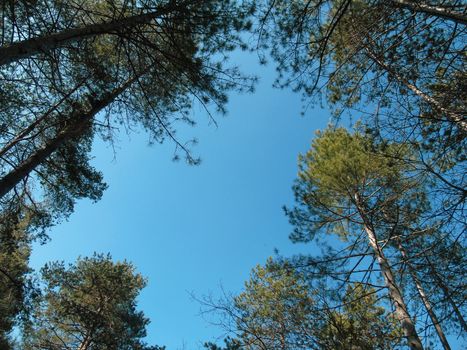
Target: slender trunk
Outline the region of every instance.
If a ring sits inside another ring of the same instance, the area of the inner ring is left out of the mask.
[[[368,237],[370,246],[372,247],[384,278],[388,290],[389,296],[393,303],[395,308],[395,315],[399,322],[403,330],[409,346],[413,350],[423,350],[423,346],[416,330],[415,325],[411,318],[401,292],[396,282],[391,268],[389,263],[377,241],[376,234],[367,216],[365,208],[358,194],[355,194],[354,199],[359,212],[364,224],[364,229]]]
[[[392,0],[393,6],[404,8],[414,12],[419,12],[438,17],[447,19],[456,22],[456,23],[466,25],[467,23],[467,14],[455,11],[439,6],[432,5],[411,0]]]
[[[72,111],[67,119],[70,120],[70,124],[68,125],[52,139],[34,153],[17,167],[13,169],[6,175],[0,179],[0,199],[11,190],[21,181],[27,177],[34,169],[49,157],[63,144],[75,136],[80,135],[85,131],[93,117],[112,102],[134,82],[141,76],[139,74],[121,86],[105,94],[99,99],[90,102],[90,108],[86,111],[76,110]]]
[[[438,288],[439,286],[442,290],[445,297],[451,306],[458,319],[459,322],[465,333],[466,331],[467,333],[467,324],[463,316],[455,302],[452,298],[449,290],[438,274],[433,265],[427,256],[425,258],[427,262],[430,267],[430,269],[435,278],[437,282]]]
[[[408,268],[410,276],[411,276],[414,282],[419,295],[426,309],[435,328],[439,338],[445,350],[452,350],[443,331],[435,313],[434,312],[431,304],[417,275],[415,270],[410,262],[408,255],[399,238],[398,241],[398,248],[404,260],[404,262]]]
[[[410,90],[416,95],[429,104],[435,109],[442,113],[446,115],[449,120],[454,123],[465,133],[467,133],[467,121],[462,114],[457,113],[450,110],[446,108],[437,100],[431,96],[419,89],[416,85],[411,83],[406,79],[385,63],[380,59],[367,47],[365,47],[366,52],[369,57],[380,67],[384,70],[390,75]]]
[[[20,59],[28,58],[38,53],[46,52],[64,45],[70,42],[88,37],[106,34],[116,34],[130,28],[143,24],[148,23],[152,20],[160,16],[176,11],[177,7],[174,5],[167,5],[166,7],[147,13],[128,17],[104,23],[91,24],[78,28],[68,29],[61,32],[42,36],[14,43],[8,46],[0,48],[0,66],[16,61]]]

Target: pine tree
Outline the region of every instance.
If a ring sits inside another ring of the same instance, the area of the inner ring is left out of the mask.
[[[94,349],[150,349],[144,343],[142,339],[146,334],[146,327],[149,321],[142,312],[136,309],[136,298],[146,283],[144,278],[139,274],[135,272],[135,268],[128,262],[113,262],[110,256],[95,255],[90,258],[79,258],[75,264],[67,266],[62,262],[49,263],[41,271],[44,288],[42,295],[36,302],[31,323],[26,327],[23,335],[24,349],[68,349],[72,348],[81,350]]]
[[[345,130],[340,128],[335,130],[327,130],[318,134],[309,152],[299,158],[300,167],[299,178],[295,187],[295,193],[299,206],[288,212],[291,222],[296,228],[291,238],[297,241],[307,241],[320,232],[337,235],[346,241],[353,242],[352,251],[360,261],[347,273],[351,276],[370,248],[371,254],[377,262],[390,299],[394,307],[395,315],[411,349],[423,349],[422,343],[418,335],[415,322],[409,312],[408,304],[404,298],[403,290],[397,281],[392,262],[386,255],[384,240],[391,239],[392,232],[385,219],[385,213],[397,206],[399,202],[411,200],[411,211],[400,213],[408,222],[415,211],[423,209],[423,199],[417,200],[417,179],[404,175],[410,173],[410,164],[399,160],[410,158],[410,150],[402,144],[378,144],[370,137],[358,133],[350,134]],[[362,230],[367,239],[363,241],[361,235]],[[349,278],[342,277],[343,281]]]

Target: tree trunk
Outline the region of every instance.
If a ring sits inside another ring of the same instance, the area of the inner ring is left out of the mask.
[[[378,243],[375,231],[370,222],[367,216],[365,208],[358,194],[355,194],[354,197],[357,208],[364,223],[364,229],[367,234],[369,241],[369,243],[373,250],[380,267],[382,273],[387,287],[389,296],[393,303],[395,308],[395,315],[399,322],[403,330],[409,346],[413,350],[423,350],[422,344],[416,330],[415,325],[411,318],[401,292],[396,282],[391,268],[387,259]]]
[[[123,18],[105,23],[90,24],[79,28],[68,29],[61,32],[30,39],[14,43],[8,46],[0,48],[0,66],[16,61],[20,59],[28,58],[38,53],[46,52],[64,45],[70,42],[88,37],[105,34],[117,34],[135,26],[147,23],[160,16],[176,11],[181,7],[170,4],[165,7],[148,13]]]
[[[16,168],[12,169],[7,175],[0,179],[0,199],[11,190],[21,181],[27,177],[35,168],[43,162],[59,148],[63,144],[72,138],[77,136],[83,133],[91,120],[96,115],[113,101],[141,76],[141,74],[134,77],[119,87],[110,92],[105,94],[98,100],[91,100],[90,107],[87,111],[76,110],[72,111],[67,119],[70,120],[70,124],[68,125],[52,139],[47,142],[44,146],[40,148]]]
[[[433,16],[447,19],[463,25],[467,25],[467,15],[461,12],[455,11],[439,6],[432,5],[411,0],[391,0],[394,6],[407,9],[414,12],[418,12],[427,14]]]
[[[464,331],[465,332],[467,332],[467,324],[462,314],[454,301],[451,296],[451,294],[448,288],[442,280],[431,262],[427,256],[425,258],[427,262],[430,267],[430,269],[435,278],[437,282],[438,288],[439,286],[442,290],[445,297],[453,309],[453,310],[457,317],[460,324]]]
[[[414,282],[419,295],[426,309],[435,328],[439,338],[445,350],[452,350],[443,331],[435,313],[434,312],[431,304],[417,275],[415,270],[409,260],[408,255],[399,238],[397,241],[399,251],[400,251],[403,259],[408,268],[410,276],[411,276]]]

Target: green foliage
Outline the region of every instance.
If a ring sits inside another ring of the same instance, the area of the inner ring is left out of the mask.
[[[302,329],[313,329],[312,310],[314,304],[312,294],[307,286],[306,281],[287,265],[283,266],[269,259],[265,267],[258,266],[252,271],[250,280],[245,283],[245,291],[233,299],[235,307],[240,311],[240,318],[237,322],[237,326],[242,332],[242,341],[255,349],[278,349],[303,348],[300,344],[310,343],[310,336]]]
[[[89,132],[87,134],[73,139],[66,143],[45,162],[38,167],[37,172],[45,194],[43,200],[51,214],[56,218],[66,217],[73,212],[76,199],[87,198],[93,201],[98,201],[102,196],[107,186],[103,179],[103,174],[95,169],[90,165],[93,134]]]
[[[95,255],[90,258],[79,258],[76,263],[67,267],[62,262],[48,263],[41,271],[44,287],[43,294],[35,306],[32,322],[25,330],[23,337],[25,349],[67,349],[71,348],[88,349],[144,349],[145,345],[141,340],[146,334],[145,328],[149,321],[142,312],[136,309],[136,298],[146,283],[142,275],[135,273],[134,267],[127,262],[113,262],[109,256]]]
[[[96,136],[112,143],[118,130],[143,130],[149,135],[150,143],[159,143],[168,138],[191,165],[200,161],[191,155],[188,142],[179,140],[175,133],[179,122],[195,125],[192,109],[195,105],[205,109],[209,118],[213,119],[213,111],[224,113],[228,92],[232,90],[251,90],[253,81],[228,64],[229,53],[238,48],[246,49],[242,33],[251,29],[252,1],[210,0],[201,2],[188,0],[177,1],[165,0],[135,1],[111,0],[95,1],[28,0],[1,2],[0,85],[0,228],[0,260],[2,271],[0,275],[0,336],[6,338],[25,306],[22,283],[28,271],[27,264],[30,242],[38,237],[45,240],[47,228],[66,218],[73,212],[76,201],[83,198],[99,201],[106,187],[102,174],[92,166],[90,153]],[[144,282],[128,263],[113,264],[108,257],[96,256],[90,259],[82,259],[69,268],[57,263],[48,265],[43,271],[45,285],[44,296],[35,303],[33,322],[25,333],[25,344],[31,348],[65,346],[87,348],[92,341],[92,348],[141,348],[147,319],[135,309],[135,299]],[[16,236],[16,225],[27,221],[24,241]],[[103,31],[100,27],[117,22],[113,29]],[[76,33],[62,42],[60,38],[71,32]],[[14,49],[21,48],[15,56]]]
[[[426,209],[428,204],[423,194],[423,180],[414,175],[414,170],[411,160],[414,154],[408,145],[377,140],[370,134],[363,134],[357,130],[352,134],[342,128],[319,131],[309,151],[299,157],[299,176],[294,188],[297,201],[301,207],[286,211],[296,228],[291,239],[309,241],[319,230],[324,229],[331,233],[335,233],[345,240],[363,224],[355,201],[361,200],[373,221],[382,220],[395,213],[393,208],[398,207],[398,220],[411,220],[419,213]]]
[[[332,192],[331,197],[341,197],[358,192],[370,185],[375,187],[374,182],[389,184],[394,182],[400,176],[402,163],[396,161],[407,156],[407,150],[400,145],[383,143],[379,145],[368,135],[362,135],[358,131],[353,134],[342,128],[328,129],[323,132],[318,131],[311,148],[305,155],[299,157],[299,177],[301,181],[307,181],[311,183],[316,183],[316,187],[327,189]]]
[[[457,27],[454,17],[449,17],[450,13],[462,14],[466,6],[460,0],[446,1],[436,7],[442,11],[430,12],[410,1],[350,1],[346,0],[300,1],[275,0],[267,2],[263,9],[262,28],[269,28],[261,32],[262,45],[272,48],[272,53],[279,65],[279,81],[286,85],[293,84],[295,88],[302,89],[309,95],[318,95],[323,93],[334,108],[363,107],[370,102],[381,103],[380,108],[390,108],[404,114],[403,108],[398,109],[397,105],[410,106],[403,117],[410,120],[410,112],[419,108],[423,111],[436,110],[429,102],[409,88],[407,82],[412,82],[429,95],[439,97],[443,105],[449,109],[462,101],[465,106],[465,97],[458,94],[451,95],[446,91],[432,91],[431,86],[439,80],[456,82],[464,80],[459,75],[465,62],[462,54],[465,32]],[[442,122],[442,118],[432,114],[433,122]],[[462,111],[463,107],[451,109]],[[462,27],[466,22],[466,17],[463,13],[464,21]]]
[[[458,283],[466,274],[456,268],[462,264],[462,254],[454,254],[463,244],[452,239],[449,234],[440,234],[441,223],[432,217],[427,188],[427,178],[418,172],[413,163],[415,152],[411,144],[384,141],[372,133],[350,132],[340,128],[319,132],[307,153],[299,158],[300,170],[298,179],[294,188],[298,206],[286,211],[294,228],[291,238],[296,241],[310,241],[331,234],[336,235],[344,241],[343,246],[326,247],[321,257],[300,258],[302,265],[306,264],[309,274],[330,281],[329,288],[333,288],[334,283],[347,284],[353,280],[361,281],[362,275],[373,285],[379,285],[383,277],[389,296],[395,307],[395,313],[402,329],[406,319],[428,320],[426,300],[432,299],[430,303],[437,306],[431,315],[441,315],[443,329],[438,333],[447,332],[456,311],[459,327],[462,323],[457,310],[462,303],[457,297],[463,297],[452,291],[462,288]],[[417,338],[415,327],[419,325],[414,323],[410,328],[404,329],[405,337]],[[342,329],[354,327],[344,319],[336,318]],[[434,291],[428,280],[436,281],[444,290]],[[440,264],[436,268],[427,265],[428,259],[438,260]],[[425,327],[430,327],[439,322],[432,318]],[[380,267],[376,274],[373,265],[376,260]],[[444,274],[453,276],[450,280],[439,278]],[[339,342],[344,343],[349,342],[345,335]],[[409,315],[406,310],[415,310],[416,314]],[[419,278],[414,274],[423,274],[422,283]],[[389,342],[398,337],[388,335]],[[453,254],[445,259],[450,250]],[[429,296],[422,299],[422,294]],[[430,337],[435,333],[425,335]]]
[[[9,334],[12,330],[24,307],[25,298],[24,296],[25,290],[24,284],[26,275],[29,270],[28,266],[29,246],[19,239],[18,240],[1,237],[0,242],[0,348],[5,349],[9,349]]]

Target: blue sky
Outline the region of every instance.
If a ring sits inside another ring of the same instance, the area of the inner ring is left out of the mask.
[[[104,173],[109,188],[98,203],[79,201],[75,211],[68,221],[55,227],[50,234],[52,240],[45,245],[34,247],[31,260],[32,266],[38,269],[48,261],[61,259],[71,263],[79,256],[89,256],[96,252],[111,253],[115,260],[126,259],[134,263],[140,272],[148,278],[149,283],[140,296],[140,307],[152,321],[148,329],[148,342],[167,346],[168,350],[201,348],[203,342],[213,340],[222,335],[222,330],[212,326],[199,315],[200,305],[190,297],[190,292],[199,297],[210,293],[219,295],[221,284],[226,291],[238,292],[254,266],[262,263],[278,249],[284,256],[297,252],[311,252],[311,246],[296,246],[288,241],[290,227],[281,209],[284,204],[293,203],[291,187],[297,171],[297,154],[307,150],[315,130],[327,126],[328,112],[317,109],[308,111],[305,117],[300,116],[301,106],[300,95],[284,90],[276,90],[271,87],[275,74],[273,65],[259,66],[255,55],[243,53],[234,56],[244,72],[257,74],[261,78],[255,94],[231,94],[227,117],[217,117],[218,128],[209,123],[208,117],[199,110],[194,110],[199,125],[195,128],[182,128],[179,137],[184,138],[197,137],[201,142],[192,150],[202,158],[201,166],[189,166],[182,162],[172,163],[174,145],[169,142],[162,145],[148,146],[148,137],[144,132],[128,135],[121,132],[115,155],[109,146],[97,141],[94,146],[94,165]]]

